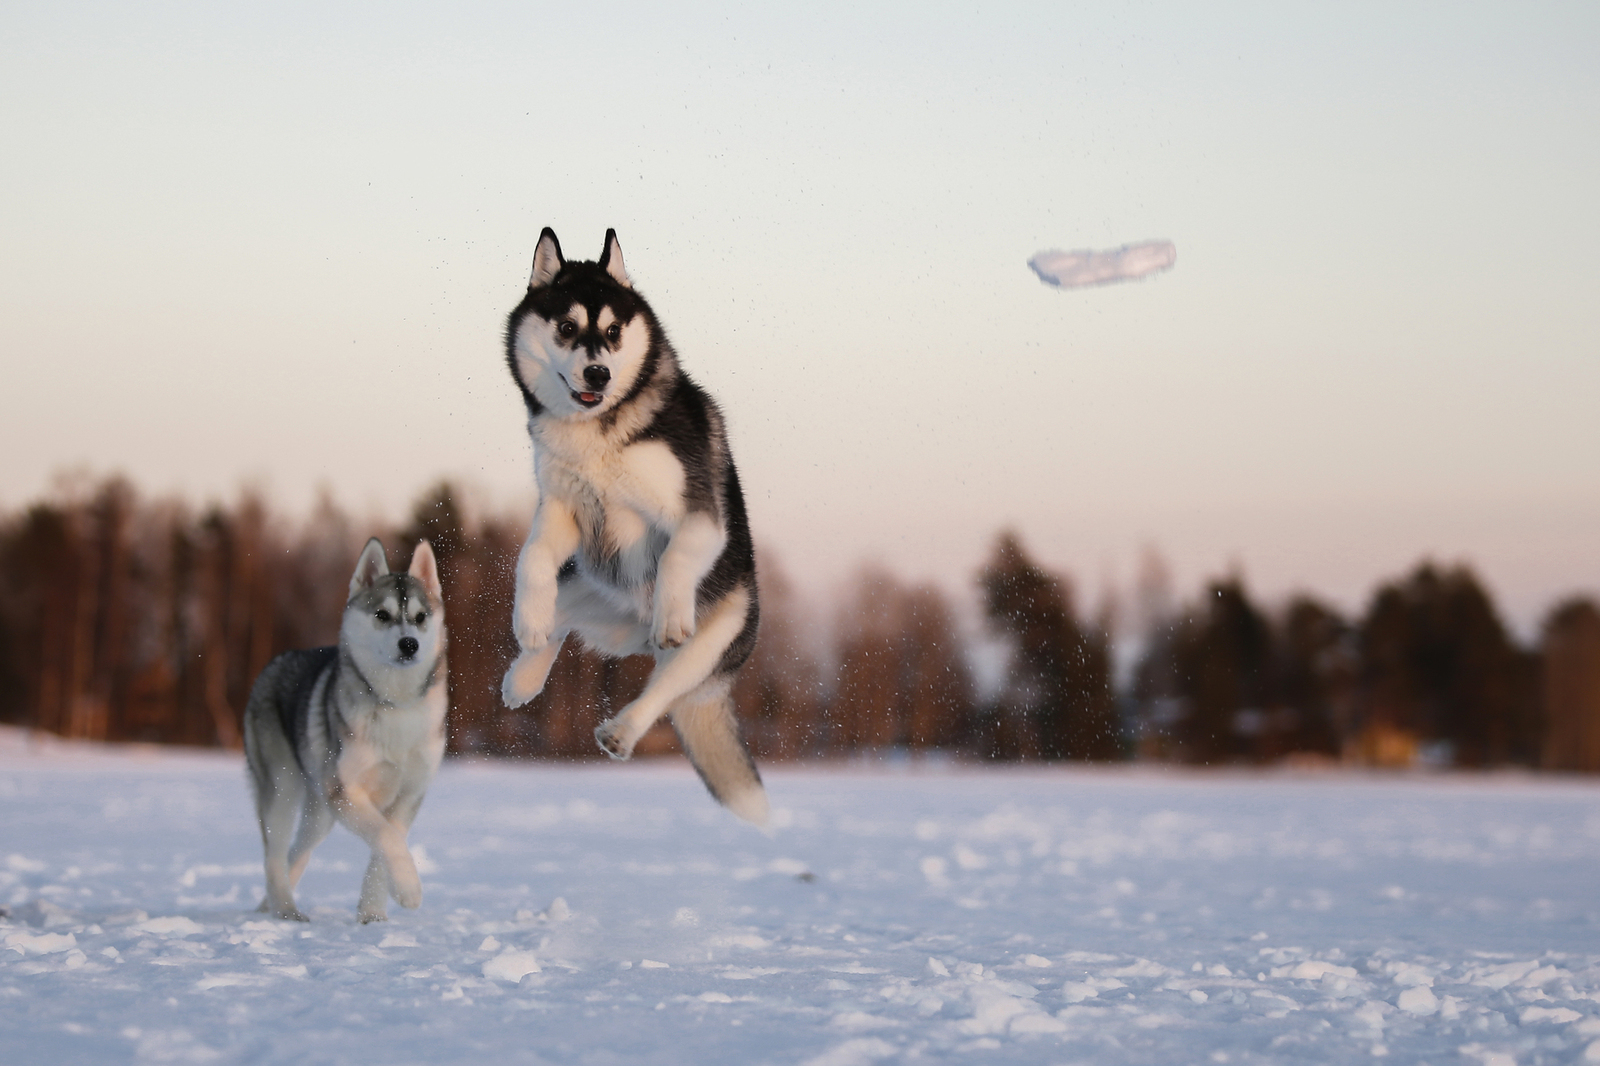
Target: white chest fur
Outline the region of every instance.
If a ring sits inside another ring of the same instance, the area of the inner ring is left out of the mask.
[[[438,769],[445,747],[444,724],[447,707],[446,686],[440,683],[422,697],[398,704],[371,704],[347,723],[349,734],[339,750],[339,779],[360,784],[382,808],[400,791],[424,787]]]
[[[573,512],[587,540],[603,531],[605,552],[627,557],[650,551],[651,531],[670,535],[685,518],[685,475],[682,465],[663,441],[647,441],[618,446],[607,440],[594,423],[561,422],[537,427],[535,436],[537,477],[541,496],[561,501]],[[638,561],[653,569],[654,559]]]

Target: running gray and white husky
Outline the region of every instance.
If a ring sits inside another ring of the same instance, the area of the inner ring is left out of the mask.
[[[271,661],[255,682],[244,716],[245,749],[265,851],[266,896],[259,909],[285,919],[308,920],[294,902],[293,893],[314,849],[340,821],[372,847],[356,913],[362,923],[385,919],[388,895],[408,909],[421,905],[421,885],[405,839],[444,752],[447,703],[444,612],[437,563],[428,541],[419,542],[407,573],[390,574],[381,542],[375,537],[366,544],[352,577],[337,646],[287,652]]]
[[[689,759],[714,797],[742,818],[763,825],[769,808],[759,774],[740,737],[730,692],[737,671],[753,651],[759,618],[754,554],[740,487],[717,404],[680,370],[677,356],[649,304],[631,285],[614,230],[608,230],[599,262],[565,261],[554,231],[545,228],[537,245],[528,292],[507,319],[506,358],[526,405],[540,501],[517,568],[513,629],[521,652],[504,676],[502,695],[507,707],[521,706],[541,691],[565,637],[576,632],[588,647],[613,656],[652,653],[657,664],[641,696],[595,730],[600,746],[616,759],[627,759],[640,738],[664,714],[669,715]]]

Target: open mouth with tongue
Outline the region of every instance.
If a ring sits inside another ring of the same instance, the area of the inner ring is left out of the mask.
[[[597,406],[603,401],[603,395],[599,393],[589,392],[581,392],[569,390],[574,400],[582,406],[586,408],[592,408]]]

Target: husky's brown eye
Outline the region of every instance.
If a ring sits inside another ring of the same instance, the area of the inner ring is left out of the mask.
[[[612,324],[606,331],[606,337],[611,343],[615,343],[619,340],[621,332],[620,326],[616,324]]]
[[[577,324],[573,321],[569,319],[561,322],[558,328],[560,335],[565,338],[569,338],[575,335],[577,331]]]
[[[381,609],[377,611],[375,616],[379,622],[386,624],[392,621],[392,616],[387,610]]]
[[[415,617],[414,622],[418,626],[422,625],[427,617],[426,612],[418,612]]]

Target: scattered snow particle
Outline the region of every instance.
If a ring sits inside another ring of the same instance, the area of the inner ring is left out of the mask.
[[[770,946],[769,941],[752,933],[731,933],[718,935],[710,938],[706,943],[713,948],[722,948],[735,947],[756,950],[764,949]]]
[[[1397,1002],[1398,1009],[1414,1015],[1423,1016],[1434,1014],[1438,1007],[1438,1000],[1429,987],[1419,985],[1408,988],[1399,995]]]
[[[1016,1016],[1010,1024],[1009,1031],[1011,1035],[1028,1034],[1057,1033],[1066,1031],[1068,1027],[1065,1023],[1048,1014],[1036,1011]]]
[[[1478,1044],[1468,1044],[1459,1048],[1460,1053],[1464,1056],[1478,1059],[1482,1066],[1516,1066],[1515,1056],[1508,1052],[1493,1050]]]
[[[149,919],[138,923],[132,927],[135,931],[164,936],[185,937],[205,932],[204,926],[184,916],[169,916]]]
[[[4,946],[8,949],[24,954],[42,955],[68,951],[76,948],[77,943],[73,933],[48,933],[33,935],[21,932],[14,932],[5,937]]]
[[[197,981],[194,987],[200,991],[208,991],[216,988],[231,987],[246,987],[264,984],[265,980],[257,975],[240,973],[221,972],[206,975]]]
[[[980,870],[986,868],[989,864],[989,860],[985,857],[964,844],[958,844],[952,851],[958,865],[964,870]]]
[[[1393,980],[1396,985],[1401,987],[1422,986],[1432,987],[1433,983],[1433,975],[1423,968],[1412,965],[1403,965],[1394,975]]]
[[[800,1066],[863,1066],[894,1054],[896,1050],[894,1046],[879,1038],[859,1038],[846,1041],[804,1062]]]
[[[499,955],[484,962],[482,966],[482,974],[486,978],[514,983],[518,982],[526,975],[542,971],[533,951],[506,950]]]
[[[1569,1008],[1559,1007],[1552,1008],[1535,1006],[1529,1006],[1522,1011],[1518,1018],[1519,1024],[1524,1025],[1540,1022],[1549,1022],[1557,1024],[1566,1024],[1579,1021],[1583,1016],[1579,1013]]]
[[[1354,969],[1320,960],[1309,960],[1300,963],[1291,968],[1279,968],[1274,970],[1273,976],[1285,976],[1297,980],[1321,980],[1327,973],[1347,978],[1354,978],[1358,976]],[[1280,974],[1279,969],[1288,971]]]

